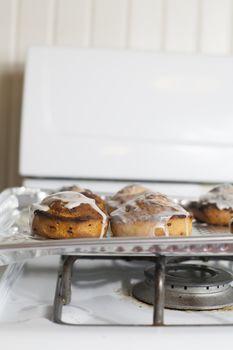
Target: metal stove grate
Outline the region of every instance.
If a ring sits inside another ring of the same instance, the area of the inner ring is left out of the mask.
[[[215,268],[210,268],[203,265],[195,265],[194,270],[190,264],[180,264],[185,258],[175,259],[179,264],[175,265],[173,259],[169,259],[163,256],[143,256],[139,254],[132,256],[119,255],[115,256],[103,254],[102,256],[62,256],[59,270],[54,302],[53,317],[54,322],[61,324],[74,326],[74,323],[70,324],[62,321],[62,312],[63,306],[71,303],[71,287],[73,264],[78,259],[121,259],[129,261],[137,259],[153,262],[155,265],[146,272],[147,276],[146,281],[140,283],[145,283],[149,284],[150,298],[152,304],[153,318],[151,325],[156,326],[164,326],[164,317],[165,293],[177,291],[183,292],[183,306],[185,303],[185,299],[191,287],[196,294],[197,290],[202,301],[206,305],[205,295],[207,295],[206,299],[213,297],[214,302],[213,307],[209,306],[208,309],[212,308],[216,309],[221,303],[221,307],[228,305],[232,305],[233,301],[232,290],[230,284],[232,280],[232,273]],[[196,258],[203,261],[218,260],[218,256]],[[120,326],[145,326],[145,324],[141,324],[139,319],[137,324],[123,324]],[[216,295],[222,297],[227,298],[226,302],[216,300]],[[224,256],[220,260],[233,260],[231,256]],[[187,273],[190,277],[191,281],[187,282]],[[165,274],[167,274],[167,282],[165,287]],[[79,324],[77,326],[87,325],[91,326],[91,324]],[[183,326],[190,326],[193,324],[186,324]],[[200,280],[205,281],[200,285]],[[92,326],[98,326],[98,324],[92,324]],[[233,325],[233,322],[226,325]],[[165,306],[169,307],[168,302]],[[175,297],[177,301],[177,292]],[[199,302],[199,311],[201,309]],[[213,324],[216,326],[221,324]]]

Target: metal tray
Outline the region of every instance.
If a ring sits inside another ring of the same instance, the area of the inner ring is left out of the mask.
[[[51,192],[48,190],[34,189],[22,187],[10,188],[4,191],[0,195],[0,265],[3,265],[44,255],[56,255],[105,256],[114,255],[135,256],[153,256],[157,255],[172,256],[210,256],[217,255],[226,256],[233,255],[233,236],[229,231],[228,227],[220,227],[194,223],[193,226],[193,235],[189,237],[133,238],[115,238],[109,237],[102,239],[67,239],[59,240],[45,239],[38,237],[32,236],[29,226],[29,215],[28,206],[34,202],[38,202],[45,196]]]

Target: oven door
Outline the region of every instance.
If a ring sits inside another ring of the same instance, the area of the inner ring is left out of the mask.
[[[38,178],[117,180],[132,180],[190,182],[217,182],[232,181],[233,165],[231,161],[233,154],[232,140],[233,112],[232,96],[233,92],[233,59],[229,57],[213,57],[193,55],[178,55],[119,50],[82,49],[60,48],[32,48],[29,52],[27,60],[22,113],[20,160],[20,172],[23,177]]]

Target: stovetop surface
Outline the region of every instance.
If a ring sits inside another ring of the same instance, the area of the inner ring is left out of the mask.
[[[152,307],[144,303],[138,301],[131,296],[133,285],[139,281],[144,279],[144,268],[148,266],[148,262],[127,262],[122,260],[108,261],[94,261],[86,260],[84,261],[77,261],[74,268],[72,284],[72,297],[71,304],[63,307],[63,321],[68,322],[82,324],[135,324],[139,323],[141,324],[150,325],[152,318]],[[35,320],[42,319],[52,322],[52,307],[56,283],[59,257],[55,256],[35,259],[25,263],[22,273],[15,282],[9,293],[5,307],[3,307],[0,317],[0,324],[6,323],[11,324],[19,322],[29,322]],[[233,310],[230,308],[222,310],[197,312],[185,311],[165,310],[165,324],[171,325],[178,324],[209,324],[222,323],[226,324],[232,322]]]
[[[1,308],[0,325],[3,344],[5,339],[10,343],[17,342],[17,348],[22,348],[23,344],[34,344],[34,349],[38,346],[35,342],[39,335],[46,335],[47,345],[55,342],[58,349],[65,345],[66,341],[72,344],[95,346],[100,343],[103,349],[113,344],[113,348],[118,344],[123,344],[128,347],[133,343],[135,348],[139,348],[147,341],[156,341],[158,345],[173,346],[175,341],[179,342],[181,348],[186,348],[191,336],[199,335],[195,341],[211,344],[213,349],[219,341],[216,335],[224,337],[224,343],[228,340],[233,339],[232,327],[161,327],[157,328],[151,327],[104,327],[105,324],[123,323],[130,324],[139,322],[148,325],[152,320],[152,307],[138,301],[130,296],[133,284],[144,278],[143,271],[147,263],[136,261],[132,263],[119,260],[111,262],[107,261],[78,261],[75,266],[72,287],[72,300],[70,305],[64,307],[63,320],[67,322],[103,325],[103,327],[73,327],[57,325],[52,322],[52,306],[56,284],[59,259],[58,255],[57,256],[43,257],[26,262],[21,273],[15,281],[6,300],[6,304]],[[165,323],[171,325],[176,323],[186,325],[190,323],[195,325],[204,324],[229,324],[233,318],[233,310],[226,310],[197,312],[177,311],[165,309]],[[10,336],[14,332],[20,340],[27,334],[26,341],[18,344],[18,341]]]

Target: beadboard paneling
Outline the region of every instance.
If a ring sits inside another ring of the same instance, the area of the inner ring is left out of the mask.
[[[7,153],[8,139],[7,135],[8,131],[8,120],[10,112],[10,98],[9,100],[11,84],[10,76],[9,67],[5,66],[0,62],[0,189],[5,187],[7,183],[7,171],[8,163],[7,165],[8,155]]]
[[[75,46],[84,47],[90,45],[91,18],[92,20],[92,4],[91,0],[60,0],[56,3],[57,7],[56,13],[55,32],[55,37],[54,42],[58,45],[71,46]]]
[[[0,0],[0,62],[4,64],[7,64],[12,61],[12,52],[14,48],[14,44],[15,24],[15,17],[17,9],[17,5],[18,1],[16,0]]]
[[[54,10],[54,0],[21,0],[18,7],[17,38],[15,45],[14,68],[13,67],[14,73],[12,84],[11,101],[11,118],[9,128],[10,133],[9,136],[10,142],[9,149],[8,180],[9,187],[15,183],[19,183],[20,180],[18,176],[18,161],[19,139],[20,124],[21,102],[22,97],[23,75],[24,62],[25,60],[27,49],[32,45],[48,45],[52,43],[54,26],[53,20]]]
[[[129,3],[129,46],[132,48],[147,49],[151,49],[160,50],[163,36],[162,30],[163,32],[163,0],[131,0]]]
[[[17,0],[0,0],[0,190],[7,186],[8,170],[8,162],[9,158],[8,151],[11,143],[9,130],[11,111],[11,98],[12,76],[12,64],[15,40],[15,27],[17,8]]]
[[[52,43],[53,37],[53,30],[54,25],[53,20],[54,4],[54,0],[21,0],[19,8],[19,22],[16,58],[16,62],[23,62],[25,59],[25,55],[28,47],[34,45],[48,45]]]
[[[7,183],[8,187],[20,184],[20,178],[18,174],[18,167],[19,145],[20,119],[21,107],[22,92],[23,80],[23,65],[15,65],[12,72],[13,72],[11,87],[10,104],[11,102],[10,114],[10,118],[8,126],[9,130],[8,136],[9,134],[8,155],[8,168]]]
[[[165,48],[167,51],[186,52],[195,52],[197,48],[198,21],[199,9],[199,0],[166,0],[165,15],[165,26],[164,24],[165,32]]]
[[[0,0],[0,141],[0,190],[7,185],[14,185],[19,182],[18,171],[18,156],[21,101],[24,66],[27,48],[32,45],[57,45],[85,47],[130,48],[192,53],[197,52],[212,54],[233,54],[233,0]]]
[[[93,12],[92,35],[92,45],[95,47],[105,47],[124,48],[127,46],[128,28],[128,0],[93,0]]]
[[[203,53],[207,53],[228,54],[232,52],[232,44],[233,22],[233,0],[202,0],[201,23],[201,37],[200,41],[201,45],[201,50]]]

